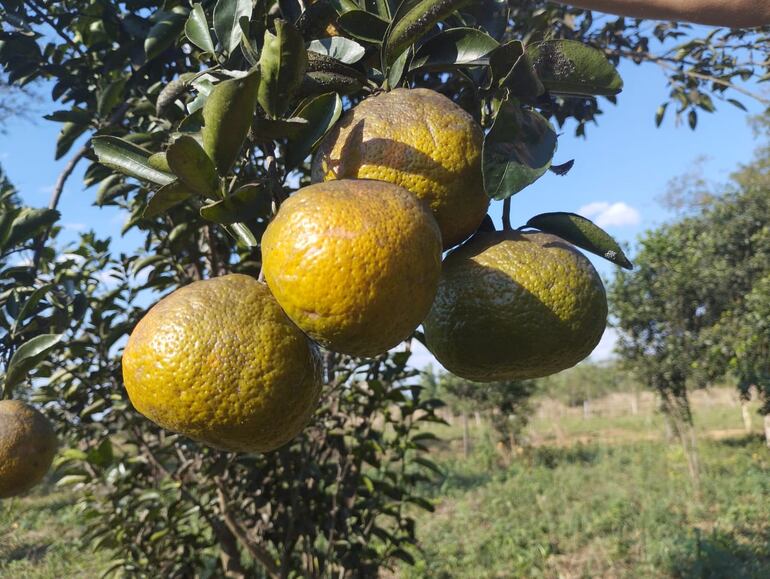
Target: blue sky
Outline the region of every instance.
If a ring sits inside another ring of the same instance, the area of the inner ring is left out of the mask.
[[[659,202],[671,180],[688,172],[700,157],[708,159],[701,167],[704,177],[713,182],[725,182],[738,165],[751,159],[756,143],[747,122],[749,115],[762,112],[762,105],[742,96],[740,100],[750,109],[748,114],[728,104],[716,100],[716,114],[700,114],[697,130],[693,131],[683,124],[677,127],[671,114],[659,129],[654,126],[654,113],[667,94],[663,73],[653,64],[638,66],[624,62],[620,69],[625,85],[616,107],[605,101],[598,126],[589,126],[587,139],[573,137],[574,125],[563,128],[555,161],[559,163],[575,158],[575,166],[564,178],[549,173],[513,198],[513,224],[521,225],[534,214],[551,211],[577,212],[593,219],[621,242],[633,244],[641,233],[673,217]],[[6,134],[0,135],[0,162],[26,203],[35,206],[47,205],[53,185],[66,160],[53,162],[55,141],[61,125],[38,118],[57,108],[44,101],[33,114],[38,120],[13,119],[8,125]],[[120,230],[126,216],[112,208],[93,207],[95,188],[85,190],[82,184],[82,165],[67,182],[59,208],[65,229],[63,239],[73,239],[78,232],[93,229],[101,236],[112,236],[115,250],[129,252],[140,244],[136,234],[120,239]],[[607,358],[615,337],[610,330],[594,354],[595,359]],[[612,278],[614,267],[599,258],[591,259],[605,278]],[[492,214],[499,225],[501,205],[498,201],[493,207]],[[418,351],[417,363],[421,365],[430,360],[426,353]]]

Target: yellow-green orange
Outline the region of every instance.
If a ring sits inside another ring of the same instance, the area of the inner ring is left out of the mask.
[[[320,367],[317,355],[307,338],[293,325],[280,308],[265,285],[246,275],[233,274],[196,282],[175,291],[155,305],[139,323],[131,335],[123,356],[123,377],[131,402],[137,410],[158,425],[220,449],[242,452],[266,452],[282,446],[296,436],[308,422],[317,405],[320,392]]]
[[[481,170],[482,131],[472,117],[460,107],[439,93],[426,89],[397,89],[367,99],[346,113],[336,127],[322,141],[314,159],[312,174],[314,182],[351,178],[363,178],[387,181],[404,187],[428,203],[440,227],[445,248],[452,247],[475,232],[487,211],[489,200],[484,191]]]
[[[589,355],[599,341],[606,326],[607,306],[605,291],[600,278],[588,259],[572,246],[558,237],[542,233],[491,232],[478,234],[446,258],[435,303],[424,324],[427,346],[440,362],[455,375],[474,381],[510,380],[540,377],[555,373],[574,365]]]
[[[421,202],[403,188],[384,182],[367,180],[341,180],[307,186],[285,201],[262,237],[263,269],[267,283],[279,303],[293,321],[312,338],[331,350],[352,355],[369,356],[382,353],[408,337],[427,314],[434,297],[441,268],[441,238],[435,220]]]
[[[10,400],[1,400],[0,405],[0,498],[7,498],[25,493],[40,482],[48,471],[56,453],[57,443],[55,432],[45,416],[27,404],[20,401]]]

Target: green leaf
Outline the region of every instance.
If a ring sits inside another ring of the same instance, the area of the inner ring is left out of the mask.
[[[422,69],[431,71],[451,69],[457,66],[472,66],[488,64],[489,60],[489,55],[499,47],[499,43],[482,31],[471,28],[454,28],[443,31],[423,44],[417,51],[410,65],[410,70]]]
[[[531,60],[524,50],[523,44],[519,41],[511,41],[503,45],[490,56],[491,81],[489,86],[497,85],[509,89],[509,95],[532,100],[544,93],[545,89],[539,78],[535,73]]]
[[[46,284],[34,290],[28,297],[16,316],[9,333],[13,336],[16,334],[18,328],[45,296],[54,287],[54,284]]]
[[[108,83],[98,94],[97,101],[97,112],[100,116],[104,117],[110,113],[118,103],[123,100],[123,93],[127,80],[125,77]]]
[[[185,24],[184,30],[187,37],[191,42],[205,52],[210,54],[214,54],[215,50],[213,39],[212,39],[209,26],[204,9],[200,3],[194,4],[191,12]]]
[[[187,18],[187,10],[181,7],[176,7],[170,12],[158,11],[152,17],[153,25],[150,29],[144,43],[144,48],[147,60],[152,60],[172,45],[176,40],[183,29]]]
[[[632,265],[617,242],[608,234],[589,220],[577,214],[562,212],[552,212],[538,215],[530,219],[526,225],[557,236],[577,246],[602,257],[626,269],[633,269]]]
[[[153,168],[148,161],[150,152],[115,136],[101,136],[92,138],[92,145],[100,163],[125,174],[143,180],[162,185],[166,185],[174,180],[174,176],[168,173]]]
[[[536,73],[548,91],[559,94],[598,96],[609,96],[618,94],[622,90],[623,82],[617,71],[601,51],[574,40],[550,40],[527,46],[527,53],[534,65]]]
[[[42,362],[51,349],[59,343],[63,337],[62,334],[43,334],[31,339],[18,348],[12,357],[8,365],[4,385],[4,397],[9,399],[14,388],[26,378],[27,374]]]
[[[360,40],[371,43],[381,43],[385,35],[388,28],[389,22],[375,15],[362,10],[351,10],[343,14],[338,18],[337,23],[340,27],[352,36]]]
[[[6,242],[11,246],[18,245],[39,235],[54,224],[60,218],[60,213],[56,210],[44,208],[23,208],[12,222],[10,233]]]
[[[254,133],[258,139],[269,140],[284,138],[294,138],[301,133],[302,129],[308,124],[307,120],[294,117],[287,119],[256,119],[254,123]]]
[[[142,217],[148,219],[153,218],[164,213],[169,209],[181,203],[194,196],[195,192],[191,190],[180,181],[173,181],[157,190],[149,200],[143,212]]]
[[[250,229],[244,223],[234,223],[230,225],[223,225],[224,229],[235,239],[238,244],[247,249],[258,245],[257,241]]]
[[[166,157],[168,164],[172,171],[177,177],[188,189],[205,196],[211,197],[215,196],[219,188],[219,179],[213,162],[198,142],[191,136],[183,135],[173,142],[166,152]]]
[[[210,221],[228,225],[241,221],[248,221],[269,215],[272,207],[272,200],[269,190],[261,184],[249,184],[243,186],[227,197],[210,205],[203,206],[200,211],[201,216]]]
[[[258,91],[258,101],[270,118],[276,118],[282,115],[287,109],[295,92],[301,84],[308,65],[307,53],[302,36],[293,25],[281,20],[275,20],[276,32],[275,36],[266,30],[262,52],[260,56],[260,71],[262,76]]]
[[[419,40],[439,22],[447,17],[457,10],[470,3],[470,0],[421,0],[405,10],[399,9],[393,20],[383,46],[384,62],[388,67],[410,46]]]
[[[220,175],[226,176],[236,160],[251,125],[255,113],[257,88],[260,83],[258,68],[253,70],[243,78],[226,80],[215,85],[203,108],[204,125],[202,129],[203,148],[212,159]]]
[[[286,164],[290,169],[298,166],[310,153],[317,145],[323,137],[334,125],[339,119],[342,113],[342,99],[335,93],[328,93],[313,98],[305,104],[294,115],[307,121],[296,137],[291,138],[286,153]]]
[[[252,12],[252,0],[218,0],[214,9],[213,17],[214,21],[214,28],[218,38],[224,50],[229,54],[239,45],[242,39],[242,31],[238,20],[243,17],[250,19]]]
[[[56,145],[55,160],[62,158],[71,148],[74,143],[89,127],[88,125],[84,125],[68,122],[63,125],[58,137]]]
[[[147,160],[149,165],[155,169],[169,173],[173,173],[168,163],[166,152],[159,152],[151,155]]]
[[[241,48],[241,52],[251,67],[256,66],[259,60],[259,52],[252,40],[251,31],[251,21],[245,17],[241,17],[239,20],[239,24],[242,33]]]
[[[388,69],[386,77],[388,90],[398,87],[400,85],[406,65],[410,58],[411,52],[411,48],[407,48],[392,64]]]
[[[336,36],[328,38],[320,39],[311,41],[307,50],[333,58],[347,64],[353,64],[361,60],[365,54],[365,48],[353,40],[340,36]]]
[[[490,198],[504,199],[516,193],[532,183],[545,173],[550,165],[557,143],[557,136],[550,124],[543,116],[534,111],[520,108],[518,104],[505,99],[502,103],[490,131],[485,135],[482,152],[482,169],[485,190]]]
[[[87,460],[88,462],[97,466],[104,467],[108,466],[112,463],[114,456],[112,444],[110,438],[105,438],[98,446],[90,450],[87,455]]]
[[[55,112],[49,115],[44,116],[45,119],[57,122],[69,122],[80,125],[88,125],[91,121],[93,116],[93,112],[80,108],[76,107],[68,111],[63,110]]]

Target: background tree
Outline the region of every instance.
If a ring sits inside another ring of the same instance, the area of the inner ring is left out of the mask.
[[[633,273],[619,272],[610,291],[612,306],[620,331],[618,351],[642,381],[657,390],[675,432],[689,450],[691,473],[697,477],[697,458],[694,451],[694,436],[686,386],[704,387],[732,371],[736,373],[745,396],[750,385],[765,383],[767,333],[761,317],[770,257],[767,217],[769,206],[766,150],[762,149],[757,160],[733,175],[733,181],[720,195],[705,197],[693,191],[691,197],[699,199],[700,210],[676,223],[663,226],[645,235],[636,258],[637,269]]]
[[[61,108],[47,118],[63,124],[54,157],[69,157],[41,223],[19,230],[20,213],[4,212],[0,231],[25,231],[8,251],[23,255],[22,270],[4,253],[3,272],[13,284],[1,296],[11,304],[3,333],[6,393],[17,353],[28,343],[49,331],[62,336],[60,348],[42,349],[22,367],[40,387],[33,392],[71,446],[62,455],[63,482],[77,485],[91,527],[87,539],[120,555],[112,567],[136,574],[266,576],[372,575],[398,558],[410,560],[402,545],[414,541],[416,530],[405,506],[431,507],[414,489],[435,467],[421,455],[428,434],[417,432],[420,422],[436,421],[437,401],[423,398],[403,353],[362,361],[331,355],[326,358],[327,385],[322,406],[310,427],[288,447],[265,456],[238,456],[215,452],[158,429],[130,410],[121,382],[119,350],[149,301],[191,281],[232,272],[260,275],[259,237],[273,211],[296,186],[308,182],[306,156],[343,110],[374,91],[401,85],[435,87],[469,110],[490,133],[486,170],[515,177],[501,184],[505,198],[544,173],[550,165],[557,135],[544,119],[576,119],[578,134],[599,112],[596,95],[614,99],[620,79],[601,53],[670,67],[671,99],[694,127],[698,109],[713,110],[712,98],[745,91],[733,79],[765,74],[767,59],[757,58],[748,46],[764,47],[762,32],[721,31],[668,55],[653,56],[641,22],[595,19],[590,12],[536,3],[484,3],[442,2],[377,3],[222,0],[192,5],[181,1],[8,0],[1,2],[0,62],[16,87],[45,79]],[[96,187],[94,203],[122,207],[129,216],[122,232],[136,228],[144,237],[144,245],[129,255],[109,255],[107,243],[86,235],[78,245],[55,254],[50,241],[57,202],[77,163],[86,161],[85,186]],[[228,177],[221,191],[212,192],[186,164],[173,161],[180,147],[200,152],[195,143],[203,124],[220,126],[204,143]],[[660,23],[652,31],[667,47],[688,29]],[[536,44],[540,39],[586,41],[600,51],[559,43]],[[569,237],[570,217],[562,216],[557,228]],[[604,254],[607,248],[593,238],[588,248]],[[345,35],[328,41],[326,24]],[[72,150],[79,137],[95,138]],[[16,309],[17,296],[32,305]],[[553,66],[566,57],[573,67]]]

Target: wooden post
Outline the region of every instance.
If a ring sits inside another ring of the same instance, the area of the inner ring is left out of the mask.
[[[752,416],[749,405],[749,401],[741,396],[740,402],[741,410],[741,414],[745,430],[748,434],[752,432]]]
[[[463,436],[463,454],[464,458],[467,458],[469,454],[469,428],[468,417],[467,412],[463,411],[462,414]]]
[[[766,414],[765,416],[764,414],[764,428],[767,446],[770,448],[770,414]]]

